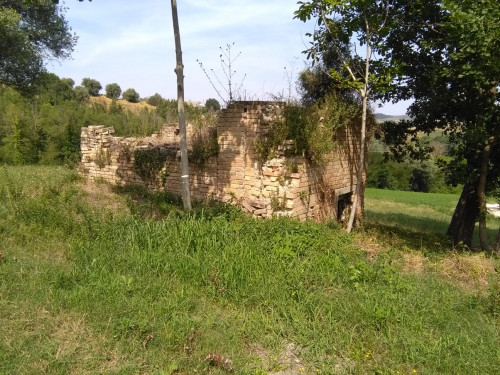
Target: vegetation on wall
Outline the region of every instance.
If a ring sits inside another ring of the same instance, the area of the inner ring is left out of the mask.
[[[200,167],[201,167],[212,157],[217,157],[219,153],[219,145],[217,139],[217,127],[207,127],[209,128],[200,129],[195,132],[192,139],[191,146],[188,152],[190,162]]]
[[[258,158],[262,162],[275,157],[278,147],[285,146],[285,156],[303,156],[316,164],[323,164],[328,160],[327,155],[337,146],[335,142],[335,134],[337,130],[345,126],[356,124],[361,114],[360,107],[356,102],[343,98],[336,94],[330,93],[313,105],[308,107],[291,103],[286,106],[283,117],[277,117],[272,123],[268,132],[257,140],[255,147]]]
[[[157,147],[138,149],[134,151],[134,171],[140,176],[142,180],[153,184],[159,173],[165,166],[168,160],[173,160],[176,158],[177,150],[158,146]]]

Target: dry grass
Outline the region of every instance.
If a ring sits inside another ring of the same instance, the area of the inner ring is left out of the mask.
[[[84,200],[91,206],[102,209],[103,208],[114,214],[121,214],[126,215],[130,214],[130,210],[125,201],[125,198],[113,192],[112,188],[107,182],[101,182],[86,178],[83,182],[79,183],[84,196]]]
[[[156,107],[150,105],[144,101],[137,103],[131,103],[127,101],[122,99],[118,99],[117,104],[121,106],[125,110],[129,111],[137,115],[138,114],[145,109],[151,111],[155,109]],[[99,96],[97,97],[90,97],[90,103],[103,105],[105,108],[109,108],[113,100],[104,96]]]
[[[440,261],[438,265],[438,270],[444,277],[457,283],[467,290],[477,290],[486,289],[489,284],[489,277],[496,272],[495,269],[494,260],[485,256],[484,254],[466,254],[450,253],[447,257]]]
[[[422,254],[418,252],[409,252],[403,254],[403,258],[402,271],[406,273],[422,274],[427,270],[430,264],[429,259]]]

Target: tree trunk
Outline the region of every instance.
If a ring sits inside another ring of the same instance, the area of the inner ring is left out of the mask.
[[[358,209],[358,203],[363,204],[362,195],[364,191],[363,177],[365,164],[365,153],[366,131],[367,109],[369,90],[369,79],[370,57],[370,39],[367,24],[366,56],[365,65],[365,76],[364,78],[365,82],[364,86],[360,91],[362,98],[362,117],[361,124],[360,143],[359,166],[358,164],[357,182],[347,229],[349,234],[352,230]],[[360,212],[363,212],[362,206],[360,210]],[[358,217],[359,221],[362,218]]]
[[[459,200],[456,207],[451,221],[447,231],[447,236],[449,236],[455,246],[462,244],[472,248],[472,237],[478,212],[478,205],[477,182],[469,182],[465,184]]]
[[[482,153],[481,157],[481,161],[480,172],[477,191],[478,197],[479,225],[479,237],[481,249],[483,251],[488,251],[489,249],[487,235],[487,230],[486,226],[487,218],[486,193],[485,192],[486,188],[486,184],[488,169],[489,160],[491,149],[491,145],[489,142],[485,147]]]
[[[496,243],[494,251],[498,254],[500,254],[500,227],[497,235]]]
[[[181,167],[182,197],[184,208],[184,210],[189,211],[192,209],[191,202],[189,180],[189,169],[187,149],[186,130],[184,103],[184,79],[183,72],[182,53],[180,35],[176,0],[171,0],[171,4],[173,23],[175,41],[176,57],[176,66],[175,71],[177,75],[178,112],[180,139]]]

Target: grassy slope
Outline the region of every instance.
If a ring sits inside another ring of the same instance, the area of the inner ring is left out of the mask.
[[[150,105],[143,101],[136,103],[131,103],[126,100],[122,99],[118,99],[116,103],[122,107],[122,108],[135,114],[139,115],[142,110],[145,109],[151,111],[156,108]],[[102,104],[105,108],[109,108],[113,100],[102,95],[97,97],[90,97],[90,103]]]
[[[497,275],[475,289],[467,288],[442,275],[434,264],[416,272],[407,271],[405,258],[416,250],[380,245],[375,255],[361,250],[355,243],[368,244],[376,232],[349,236],[334,226],[285,220],[256,221],[244,217],[233,210],[206,208],[188,217],[172,210],[157,195],[155,200],[140,200],[137,194],[115,196],[105,192],[106,186],[95,186],[87,193],[72,171],[60,168],[11,167],[0,169],[0,234],[3,247],[0,265],[0,373],[98,374],[160,374],[227,373],[223,365],[210,367],[205,358],[211,353],[232,359],[235,374],[279,374],[283,368],[295,373],[382,374],[500,374],[500,299]],[[165,216],[164,220],[148,220],[141,216],[150,210]]]

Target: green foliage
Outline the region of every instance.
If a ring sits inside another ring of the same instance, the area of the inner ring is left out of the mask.
[[[125,90],[122,95],[123,99],[127,100],[128,102],[135,103],[139,102],[140,97],[136,90],[132,88],[128,88],[130,89]]]
[[[121,90],[120,86],[116,83],[110,83],[112,84],[107,84],[105,88],[106,93],[106,97],[107,97],[111,99],[117,99],[119,98],[121,94]]]
[[[188,150],[188,157],[189,161],[201,167],[212,157],[217,157],[219,152],[219,146],[217,138],[217,127],[209,127],[198,130],[194,133],[191,145],[190,150]]]
[[[146,182],[153,183],[158,177],[161,170],[165,167],[168,160],[175,159],[177,151],[158,146],[156,147],[141,149],[136,149],[134,152],[134,171]]]
[[[337,130],[343,127],[353,125],[360,117],[360,108],[357,103],[341,98],[335,94],[329,94],[313,106],[308,108],[298,105],[290,104],[286,105],[284,116],[276,119],[271,125],[269,132],[256,141],[255,149],[260,161],[265,161],[275,156],[278,147],[285,147],[285,154],[290,156],[295,155],[306,156],[312,163],[321,164],[327,161],[327,156],[336,146],[334,137]],[[285,146],[286,141],[290,142]]]
[[[45,71],[44,60],[50,58],[62,59],[69,57],[76,42],[76,36],[72,34],[69,26],[63,15],[64,8],[59,7],[51,1],[39,1],[33,2],[8,0],[1,2],[0,9],[0,60],[0,84],[5,84],[29,91],[30,87],[41,73]]]
[[[74,88],[74,97],[77,102],[84,103],[89,101],[90,96],[89,91],[87,87],[79,86],[78,86]]]
[[[99,92],[102,88],[102,86],[100,82],[94,79],[88,78],[83,78],[81,84],[82,86],[87,88],[90,95],[93,96],[99,96]]]
[[[205,105],[205,109],[213,111],[219,111],[221,108],[221,106],[218,100],[214,98],[210,98],[206,100]]]
[[[74,165],[79,161],[80,136],[81,128],[85,126],[100,124],[114,127],[117,135],[126,136],[148,135],[156,131],[163,125],[164,121],[156,111],[149,111],[145,109],[136,115],[127,111],[115,103],[107,110],[102,105],[89,105],[87,101],[89,96],[87,88],[79,86],[72,90],[67,82],[51,74],[44,74],[37,89],[41,94],[28,98],[23,96],[12,88],[0,87],[0,163],[17,164],[63,164]]]
[[[147,99],[146,102],[150,105],[157,107],[161,104],[164,100],[160,94],[156,93],[155,94]]]

